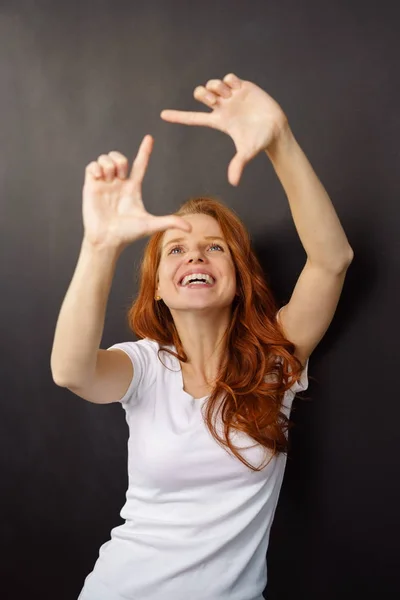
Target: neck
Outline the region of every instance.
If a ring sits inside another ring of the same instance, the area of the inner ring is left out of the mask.
[[[216,379],[225,349],[224,336],[231,319],[231,309],[227,306],[227,310],[204,314],[200,311],[172,311],[175,324],[177,331],[188,359],[187,363],[181,363],[182,370],[191,377],[201,382],[212,384]]]

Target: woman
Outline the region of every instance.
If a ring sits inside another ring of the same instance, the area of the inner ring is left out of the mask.
[[[270,529],[284,473],[290,410],[296,392],[307,389],[308,359],[332,320],[353,253],[330,200],[293,135],[283,110],[267,93],[254,84],[229,73],[223,80],[213,80],[195,89],[195,98],[212,108],[211,114],[162,111],[161,118],[174,123],[209,126],[230,134],[238,151],[228,167],[228,180],[238,186],[244,166],[261,151],[267,154],[284,188],[307,259],[290,301],[278,312],[241,220],[221,202],[205,198],[188,200],[176,214],[163,217],[147,214],[142,202],[141,186],[153,145],[151,136],[145,136],[128,177],[128,159],[114,151],[87,165],[83,195],[84,238],[77,267],[59,315],[51,360],[54,381],[95,404],[120,401],[125,410],[130,432],[128,447],[129,488],[121,515],[125,524],[113,529],[81,591],[80,600],[201,600],[260,600],[267,581],[266,556]],[[144,253],[139,294],[129,313],[130,324],[139,341],[116,344],[107,350],[100,349],[107,301],[116,263],[123,249],[138,238],[152,235]]]

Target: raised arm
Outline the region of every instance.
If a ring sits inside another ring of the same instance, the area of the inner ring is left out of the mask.
[[[51,357],[51,369],[54,382],[59,386],[66,387],[83,398],[95,403],[105,403],[117,401],[124,395],[133,377],[133,368],[129,357],[119,349],[103,350],[99,348],[103,333],[107,303],[118,258],[125,247],[139,238],[171,227],[190,231],[191,225],[182,218],[173,215],[161,217],[151,215],[144,208],[141,195],[141,187],[153,145],[153,137],[145,136],[128,177],[128,160],[117,151],[102,155],[87,166],[83,191],[83,208],[84,236],[76,269],[61,308],[56,327]]]
[[[231,72],[222,79],[210,79],[205,86],[198,85],[194,91],[194,98],[209,107],[212,112],[198,112],[174,110],[163,110],[161,116],[165,121],[193,126],[207,126],[229,134],[235,144],[236,152],[228,167],[228,180],[233,185],[238,185],[245,165],[261,152],[265,152],[269,157],[286,193],[296,228],[307,256],[306,264],[298,280],[289,303],[281,310],[278,319],[287,338],[295,344],[297,356],[303,365],[324,334],[333,318],[339,300],[347,270],[353,258],[353,252],[330,199],[292,133],[286,116],[279,104],[265,91],[252,82],[241,79]]]

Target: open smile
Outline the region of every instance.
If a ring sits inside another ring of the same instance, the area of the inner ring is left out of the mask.
[[[185,285],[179,284],[179,287],[192,289],[197,288],[213,288],[215,285],[215,283],[212,284],[200,282],[196,282],[194,283],[190,283]]]
[[[216,284],[216,278],[206,271],[202,272],[196,271],[183,276],[180,280],[178,284],[182,287],[187,287],[193,289],[196,287],[204,288],[208,287],[212,287]]]

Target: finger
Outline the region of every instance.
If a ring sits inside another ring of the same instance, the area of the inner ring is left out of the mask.
[[[240,89],[242,85],[242,80],[234,74],[232,73],[228,73],[223,79],[224,83],[225,83],[229,86],[234,89]]]
[[[230,163],[228,167],[228,179],[232,186],[237,186],[241,178],[245,163],[244,159],[237,153],[233,158]]]
[[[126,178],[128,170],[128,159],[121,153],[117,151],[111,151],[108,155],[116,164],[116,168],[119,178],[124,179]]]
[[[168,110],[163,110],[160,115],[163,120],[173,123],[178,123],[186,125],[195,126],[212,126],[211,113],[203,113],[186,111]]]
[[[102,169],[101,168],[96,161],[93,161],[87,165],[85,171],[85,179],[86,181],[91,180],[96,180],[100,179],[103,175]]]
[[[213,92],[215,94],[220,96],[224,98],[230,98],[232,94],[232,89],[225,83],[220,80],[212,79],[207,82],[206,86],[206,90]]]
[[[216,105],[218,101],[218,97],[212,92],[207,90],[204,86],[197,86],[195,89],[193,94],[195,99],[203,103],[212,108]]]
[[[97,161],[103,171],[104,177],[106,181],[111,181],[115,178],[116,174],[116,165],[112,159],[107,155],[104,154],[99,156]]]
[[[151,234],[158,231],[163,231],[167,229],[179,229],[188,232],[192,232],[192,225],[187,221],[181,217],[169,215],[167,216],[153,216],[152,214],[149,224],[149,229]]]
[[[146,135],[143,139],[141,143],[136,157],[133,163],[130,175],[130,179],[134,180],[139,184],[141,184],[145,175],[154,143],[154,140],[151,135]]]

